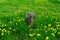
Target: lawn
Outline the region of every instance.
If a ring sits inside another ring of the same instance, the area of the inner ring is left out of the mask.
[[[0,40],[60,40],[60,0],[0,0]],[[25,20],[25,19],[27,12],[35,12],[34,28],[28,26],[28,24],[26,24],[24,20]]]

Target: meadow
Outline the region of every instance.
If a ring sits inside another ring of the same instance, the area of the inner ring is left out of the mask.
[[[0,0],[0,40],[60,40],[60,0]],[[24,20],[25,20],[25,17],[27,12],[35,12],[36,16],[35,15],[34,26],[35,28],[30,27],[26,24]]]

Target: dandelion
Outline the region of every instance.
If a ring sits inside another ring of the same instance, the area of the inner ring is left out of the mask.
[[[38,28],[37,30],[39,30]]]
[[[5,29],[2,29],[2,34],[0,35],[4,35],[4,33]]]
[[[55,36],[54,32],[53,34],[52,32],[52,36]]]
[[[47,35],[46,40],[49,40],[49,37]]]
[[[15,24],[18,25],[18,23]]]
[[[12,30],[15,31],[15,29]]]
[[[3,30],[5,31],[7,29],[4,28]]]
[[[37,40],[35,37],[34,40]]]
[[[37,36],[40,36],[42,34],[37,34]]]
[[[3,35],[4,35],[4,33],[0,34]]]
[[[47,32],[47,31],[46,30],[46,32]]]
[[[46,28],[47,28],[47,26],[43,26]]]
[[[4,31],[7,32],[7,30]]]
[[[7,24],[3,25],[6,26],[6,25]]]
[[[2,30],[1,27],[0,30]]]
[[[57,29],[59,29],[58,27]]]
[[[28,35],[32,37],[33,35],[34,34],[30,34]]]
[[[31,25],[28,26],[31,27]]]
[[[41,26],[43,25],[42,23]]]
[[[10,34],[10,31],[8,31],[8,34]]]
[[[2,27],[4,26],[3,24]]]
[[[11,20],[9,23],[12,24]]]
[[[11,27],[8,29],[13,29]]]
[[[60,34],[60,32],[57,33]]]
[[[51,26],[51,24],[48,24],[48,26]]]
[[[59,27],[60,25],[59,24],[55,27]]]
[[[52,30],[53,30],[53,28],[49,28]]]
[[[46,29],[49,30],[50,30],[50,28]]]
[[[60,22],[56,22],[58,25]]]
[[[57,28],[54,29],[53,27],[53,31],[57,30],[55,29]]]
[[[54,31],[55,34],[57,31]]]
[[[22,20],[19,19],[18,21],[20,22]]]

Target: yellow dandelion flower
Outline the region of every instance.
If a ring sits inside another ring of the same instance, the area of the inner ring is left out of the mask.
[[[33,35],[34,34],[30,34],[28,35],[32,37]]]
[[[51,26],[51,24],[48,24],[48,26]]]
[[[0,30],[2,30],[1,27]]]
[[[10,31],[8,31],[8,34],[10,34]]]
[[[55,29],[52,30],[55,31]]]
[[[18,25],[18,23],[15,24]]]
[[[47,26],[43,26],[46,28],[47,28]]]
[[[50,30],[50,28],[47,29]]]
[[[3,25],[6,26],[6,25],[7,24]]]
[[[57,29],[59,29],[58,27]]]
[[[3,35],[4,35],[4,33],[0,34]]]
[[[56,28],[53,30],[58,30]]]
[[[7,30],[4,31],[7,32]]]
[[[60,34],[60,32],[57,33]]]
[[[52,30],[53,30],[53,28],[49,28]]]
[[[35,37],[34,40],[37,40]]]
[[[42,34],[37,34],[37,36],[40,36]]]
[[[5,29],[6,28],[2,29],[5,30]]]
[[[20,22],[22,20],[19,19],[18,21]]]
[[[47,31],[46,30],[46,32],[47,32]]]
[[[4,35],[4,30],[6,29],[2,29],[2,34],[0,35]]]
[[[57,30],[55,29],[57,28],[54,29],[53,27],[53,31]]]
[[[37,30],[39,30],[38,28]]]
[[[31,26],[30,24],[29,27]]]
[[[11,20],[9,23],[12,24]]]
[[[55,34],[57,31],[54,31]]]
[[[13,29],[11,27],[8,29]]]
[[[52,32],[52,36],[55,36],[54,32],[53,34]]]
[[[4,26],[3,24],[2,27]]]
[[[47,35],[46,40],[49,40],[49,37]]]
[[[58,23],[57,27],[60,26]]]
[[[4,30],[2,28],[2,33],[4,33]]]
[[[13,29],[14,32],[16,29]]]
[[[56,22],[58,25],[60,22]]]

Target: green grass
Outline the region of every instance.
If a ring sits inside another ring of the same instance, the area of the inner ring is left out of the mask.
[[[60,1],[58,0],[0,0],[0,40],[60,40]],[[34,17],[36,17],[34,21],[34,28],[35,26],[34,30],[32,27],[30,27],[24,22],[25,18],[27,12],[31,12],[29,11],[34,12],[35,12],[36,16]]]

